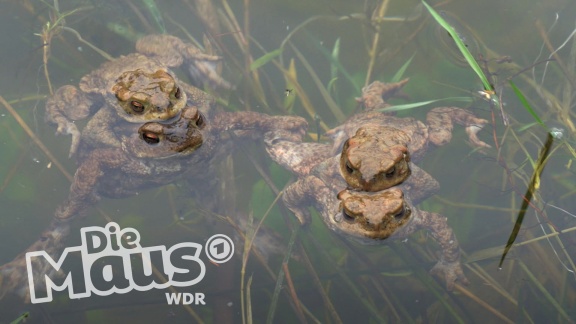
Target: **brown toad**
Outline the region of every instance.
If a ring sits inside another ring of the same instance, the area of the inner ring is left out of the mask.
[[[197,97],[203,98],[201,91],[179,81],[175,75],[169,68],[179,66],[185,63],[190,69],[215,84],[228,88],[231,86],[216,74],[211,66],[220,58],[201,53],[197,48],[173,36],[165,35],[149,35],[138,40],[136,47],[139,53],[130,54],[105,63],[81,79],[78,87],[67,85],[59,88],[46,104],[46,121],[57,126],[57,134],[72,134],[70,157],[76,152],[80,143],[80,132],[74,122],[92,116],[86,127],[86,132],[82,131],[84,139],[89,142],[94,140],[87,133],[102,133],[105,129],[111,136],[103,136],[94,141],[112,146],[118,146],[116,139],[112,134],[116,124],[120,122],[140,123],[165,120],[175,117],[187,103],[187,99],[198,106]]]
[[[413,202],[419,202],[436,193],[439,188],[438,182],[432,177],[413,163],[408,163],[409,157],[407,150],[410,141],[402,131],[385,126],[367,125],[359,128],[354,136],[346,141],[340,155],[340,173],[351,189],[371,192],[385,189],[400,183],[394,179],[395,175],[413,172],[403,184],[403,191],[408,192]],[[391,165],[391,161],[401,157],[404,162]]]
[[[187,107],[182,110],[180,118],[169,125],[164,125],[157,122],[146,123],[139,128],[137,124],[126,124],[124,128],[115,130],[122,143],[119,147],[102,147],[97,149],[84,145],[80,145],[79,160],[80,164],[74,176],[68,199],[59,206],[51,223],[36,242],[10,262],[0,267],[0,297],[9,292],[14,292],[23,297],[26,301],[30,300],[25,253],[32,251],[45,251],[53,260],[57,260],[62,250],[63,241],[68,235],[72,220],[98,199],[100,195],[109,196],[114,194],[125,195],[130,189],[141,188],[145,185],[159,185],[169,179],[162,179],[162,174],[170,175],[170,170],[160,166],[154,170],[154,156],[158,156],[161,160],[169,161],[171,159],[161,159],[175,154],[174,149],[183,156],[187,156],[204,142],[201,130],[204,126],[201,115],[196,107]],[[52,276],[58,272],[48,263],[35,259],[33,269],[37,272],[33,277],[40,278],[45,274]],[[149,138],[157,138],[155,145],[156,151],[150,151],[148,146]]]
[[[233,151],[239,141],[246,140],[252,141],[261,139],[264,133],[274,130],[282,130],[291,134],[290,138],[299,141],[304,134],[307,124],[303,118],[287,116],[272,116],[255,112],[215,112],[210,108],[204,114],[196,106],[186,106],[176,119],[163,122],[152,121],[141,125],[126,122],[116,125],[112,130],[119,146],[102,145],[97,147],[82,138],[77,156],[79,164],[75,174],[68,198],[58,207],[51,225],[27,251],[46,251],[55,261],[61,251],[63,239],[67,236],[71,222],[93,205],[102,197],[119,198],[137,194],[143,190],[157,187],[183,179],[190,181],[193,192],[205,207],[218,202],[214,194],[218,182],[217,173],[218,162]],[[18,291],[24,298],[28,298],[25,253],[22,253],[11,262],[0,267],[0,298],[4,293]],[[39,273],[55,271],[48,263],[41,263],[34,267]],[[111,135],[104,129],[102,132],[89,134],[94,138]]]
[[[440,246],[442,251],[439,260],[429,272],[444,279],[448,291],[453,290],[456,279],[465,284],[469,282],[464,274],[460,262],[460,248],[453,231],[447,222],[447,218],[439,214],[425,211],[412,207],[407,196],[402,201],[402,192],[399,188],[395,187],[384,191],[374,192],[363,192],[344,190],[338,194],[338,199],[341,200],[340,209],[341,216],[332,218],[324,218],[324,222],[332,229],[344,235],[352,237],[363,244],[380,244],[386,238],[394,239],[403,238],[421,229],[425,229]]]
[[[455,237],[445,218],[437,214],[418,210],[412,206],[432,194],[438,189],[438,183],[428,174],[411,163],[408,169],[402,169],[407,158],[403,139],[406,134],[389,128],[369,126],[358,130],[357,134],[348,141],[354,149],[348,151],[353,161],[370,162],[389,170],[393,168],[394,172],[384,172],[384,177],[375,177],[373,188],[390,188],[374,192],[351,190],[346,180],[355,174],[339,155],[331,156],[329,144],[309,143],[297,143],[282,139],[282,133],[267,134],[265,141],[268,152],[273,160],[300,176],[299,180],[286,188],[283,197],[284,203],[295,215],[303,225],[310,223],[311,217],[308,207],[312,206],[316,208],[325,224],[332,230],[365,244],[377,244],[387,238],[402,238],[420,229],[428,229],[442,247],[442,256],[431,272],[441,275],[446,282],[447,289],[451,290],[456,280],[467,282],[459,261],[459,246]],[[405,162],[393,163],[400,154]],[[368,150],[363,149],[377,147],[386,149]],[[392,183],[398,183],[393,188],[386,187]],[[408,172],[399,171],[412,169],[412,175]],[[380,159],[389,161],[380,163]],[[390,174],[391,178],[387,178],[385,174]]]
[[[409,153],[407,147],[410,141],[408,135],[398,129],[387,127],[372,126],[360,127],[355,135],[347,140],[344,144],[341,155],[340,164],[340,169],[341,173],[350,187],[361,190],[373,192],[382,190],[396,185],[400,183],[408,177],[410,173],[409,162]],[[382,158],[383,154],[388,157]]]
[[[334,140],[334,154],[340,151],[345,140],[354,134],[359,127],[371,124],[396,128],[406,133],[411,140],[408,146],[409,151],[413,160],[418,161],[424,156],[428,148],[429,143],[439,146],[447,144],[451,140],[454,123],[464,126],[470,142],[474,146],[480,148],[487,148],[491,146],[477,138],[477,134],[489,121],[479,118],[470,112],[461,108],[453,107],[440,107],[431,109],[427,115],[427,124],[410,117],[401,118],[392,116],[390,111],[385,110],[390,106],[383,100],[397,93],[409,80],[405,80],[398,83],[388,84],[376,81],[363,89],[362,97],[357,99],[365,106],[365,111],[353,116],[343,124],[328,131],[326,135]]]
[[[347,188],[366,191],[376,191],[386,189],[396,185],[402,184],[404,189],[409,191],[413,201],[417,203],[434,194],[439,188],[438,182],[427,173],[411,162],[407,149],[410,140],[405,133],[394,128],[374,125],[359,128],[357,134],[346,141],[342,154],[332,155],[332,145],[320,143],[302,143],[293,139],[293,135],[282,130],[278,130],[265,134],[266,149],[270,157],[276,162],[299,177],[307,176],[322,163],[335,163],[335,167],[328,168],[324,177],[325,183],[333,183],[332,187],[337,191]]]
[[[170,122],[149,122],[139,127],[131,125],[113,130],[121,145],[117,147],[104,146],[97,148],[84,144],[83,136],[78,156],[79,162],[68,200],[56,211],[56,217],[62,219],[74,217],[99,197],[118,198],[136,194],[141,190],[174,182],[183,178],[202,184],[202,188],[192,188],[200,193],[202,199],[207,199],[211,194],[212,185],[217,182],[216,169],[221,159],[232,152],[240,141],[255,141],[261,139],[264,133],[276,129],[291,133],[294,139],[301,140],[307,126],[304,118],[288,116],[271,116],[251,111],[237,112],[220,112],[214,113],[210,110],[203,113],[201,109],[192,106],[184,109],[177,120]],[[107,132],[100,135],[107,136]]]
[[[337,197],[340,202],[339,206],[341,211],[327,223],[329,228],[338,233],[352,237],[356,240],[366,244],[374,244],[375,240],[383,240],[393,235],[409,221],[412,215],[412,208],[404,198],[404,194],[399,187],[392,187],[392,188],[375,192],[363,192],[353,191],[346,189],[338,193]]]

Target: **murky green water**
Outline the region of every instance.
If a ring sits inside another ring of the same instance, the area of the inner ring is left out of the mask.
[[[27,311],[32,323],[163,322],[242,322],[242,297],[255,322],[297,322],[300,311],[308,322],[570,322],[576,315],[575,237],[571,232],[576,224],[574,157],[574,104],[576,89],[576,43],[571,34],[575,28],[576,4],[571,0],[539,1],[446,1],[437,7],[467,36],[469,48],[484,57],[494,85],[501,91],[504,112],[510,116],[510,127],[503,126],[500,111],[479,98],[470,103],[443,101],[434,105],[458,105],[492,122],[480,134],[493,148],[483,153],[473,151],[466,143],[465,131],[456,127],[451,144],[430,151],[420,165],[440,182],[442,191],[419,207],[446,215],[462,246],[464,271],[471,283],[450,293],[427,273],[436,261],[438,247],[425,231],[383,246],[358,246],[344,241],[329,232],[319,219],[300,233],[293,248],[299,256],[288,260],[290,283],[283,279],[277,301],[273,303],[277,275],[282,272],[283,254],[271,255],[267,261],[268,270],[253,255],[242,273],[240,257],[216,267],[202,253],[207,275],[197,286],[177,288],[182,293],[204,292],[206,306],[166,305],[165,289],[71,300],[66,293],[56,293],[53,302],[34,305],[22,303],[14,294],[0,300],[0,322],[8,323]],[[70,138],[54,135],[54,129],[43,122],[45,100],[50,92],[42,60],[46,49],[50,84],[55,89],[66,84],[77,84],[80,78],[106,60],[62,26],[78,31],[83,39],[114,57],[132,52],[137,35],[159,32],[163,25],[167,33],[186,39],[209,35],[216,52],[224,57],[223,76],[238,86],[234,92],[217,91],[227,109],[302,115],[310,122],[309,133],[323,132],[321,123],[333,128],[356,110],[356,98],[367,81],[388,81],[413,56],[404,76],[411,78],[405,90],[408,99],[392,99],[394,105],[454,97],[472,97],[483,88],[473,71],[458,64],[450,38],[440,30],[417,1],[258,1],[214,2],[220,27],[210,30],[200,18],[211,16],[198,13],[193,0],[157,2],[157,11],[142,1],[59,1],[60,16],[55,15],[53,4],[36,1],[3,1],[0,5],[0,95],[9,102],[24,122],[70,174],[75,171],[75,163],[67,158]],[[36,240],[68,193],[69,181],[3,105],[0,109],[0,125],[3,135],[0,141],[0,263],[7,263]],[[97,206],[122,226],[138,229],[144,246],[173,245],[182,242],[204,243],[212,234],[232,232],[225,220],[212,225],[201,211],[204,202],[190,202],[184,184],[175,184],[125,199],[101,201]],[[290,182],[289,174],[273,164],[256,145],[235,153],[222,174],[229,217],[252,214],[259,220],[274,201],[274,195],[247,155],[251,156],[280,189]],[[516,241],[499,271],[498,263],[520,209],[546,134],[534,119],[508,85],[511,77],[546,126],[563,128],[563,137],[555,142]],[[266,221],[265,230],[277,233],[284,252],[296,223],[289,214],[274,206]],[[68,246],[80,245],[80,227],[103,226],[108,222],[92,207],[85,218],[75,222]],[[283,46],[282,54],[253,72],[247,66],[256,59]],[[399,113],[423,119],[432,105]],[[293,61],[297,83],[287,83],[282,70],[288,70]],[[41,35],[49,26],[54,33],[44,47]],[[330,58],[338,41],[340,50],[337,59]],[[330,100],[339,111],[330,110]],[[378,12],[386,18],[378,23]],[[293,293],[302,305],[297,308]],[[512,62],[501,62],[508,55]]]

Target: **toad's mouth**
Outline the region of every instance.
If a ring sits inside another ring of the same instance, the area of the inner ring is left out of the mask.
[[[378,224],[368,224],[361,220],[350,222],[345,221],[335,224],[337,231],[349,238],[362,244],[370,245],[373,244],[379,244],[379,242],[389,238],[402,229],[409,218],[407,218],[401,222],[385,222]]]

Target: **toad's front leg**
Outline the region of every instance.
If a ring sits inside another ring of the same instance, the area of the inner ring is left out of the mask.
[[[285,189],[282,198],[286,207],[291,210],[298,219],[301,225],[305,226],[311,223],[311,215],[308,209],[308,207],[316,205],[320,202],[319,196],[323,194],[328,189],[321,180],[313,176],[308,176],[293,183]]]
[[[461,108],[453,107],[439,107],[437,108],[433,108],[427,115],[427,122],[429,126],[429,137],[431,142],[438,146],[444,145],[450,141],[452,137],[453,123],[464,126],[467,134],[472,145],[479,148],[489,148],[490,145],[482,141],[477,137],[477,133],[489,122],[485,119],[479,118],[470,112]]]
[[[409,178],[402,184],[402,188],[405,192],[409,193],[409,195],[413,204],[416,205],[430,197],[434,195],[439,191],[440,187],[438,181],[425,171],[413,163],[410,163],[411,174]]]
[[[272,160],[281,166],[299,176],[308,175],[314,167],[332,156],[331,146],[327,144],[311,142],[301,143],[302,137],[300,133],[296,133],[290,130],[280,129],[275,129],[268,132],[264,135],[264,141],[266,150]]]
[[[273,116],[262,113],[250,111],[241,111],[239,112],[226,112],[220,113],[214,116],[213,121],[214,128],[234,132],[237,137],[242,138],[263,139],[274,137],[279,140],[300,143],[305,135],[308,126],[307,122],[304,118],[297,116]]]
[[[48,98],[46,105],[45,121],[50,124],[55,124],[57,128],[56,134],[72,135],[72,141],[69,153],[69,158],[76,152],[80,142],[80,133],[73,121],[84,119],[90,115],[91,111],[92,101],[82,92],[77,88],[71,85],[65,85],[58,89],[52,97]]]
[[[64,221],[75,218],[79,215],[89,206],[95,203],[98,199],[97,188],[99,181],[106,175],[105,170],[117,169],[128,164],[130,160],[127,159],[123,151],[119,149],[95,149],[83,159],[75,173],[73,182],[71,186],[68,198],[57,209],[55,213],[56,218]]]
[[[115,129],[117,127],[129,127],[126,125],[135,125],[119,120],[118,115],[110,109],[100,109],[88,123],[87,123],[82,132],[81,139],[82,143],[81,154],[82,152],[94,149],[100,149],[104,147],[117,148],[121,148],[121,141]]]

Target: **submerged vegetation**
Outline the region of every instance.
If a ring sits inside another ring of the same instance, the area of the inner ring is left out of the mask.
[[[132,52],[137,35],[164,32],[192,41],[207,52],[224,56],[223,74],[238,86],[231,93],[213,93],[226,110],[254,110],[276,115],[293,114],[306,117],[310,125],[307,141],[324,141],[323,133],[361,109],[354,99],[373,80],[393,82],[410,77],[404,97],[393,99],[391,109],[401,116],[423,116],[433,105],[453,105],[468,108],[492,123],[481,134],[493,147],[479,152],[468,149],[460,138],[428,154],[422,166],[439,180],[443,190],[421,207],[447,216],[463,248],[465,271],[472,284],[448,292],[427,273],[436,258],[433,238],[415,234],[409,241],[376,246],[359,246],[334,236],[317,220],[302,230],[287,210],[278,204],[284,186],[291,182],[289,174],[267,160],[256,146],[223,162],[222,179],[227,215],[214,215],[204,210],[201,202],[190,202],[182,186],[172,185],[144,195],[155,202],[147,204],[142,197],[103,204],[101,223],[113,219],[124,226],[137,226],[144,237],[153,237],[156,244],[168,245],[189,240],[199,241],[214,232],[238,232],[240,257],[233,272],[211,267],[212,275],[200,288],[207,293],[210,308],[169,308],[161,291],[149,298],[135,292],[128,302],[112,298],[79,309],[64,297],[43,313],[55,322],[136,317],[150,320],[207,321],[220,316],[241,314],[243,323],[284,321],[325,322],[371,321],[376,322],[474,322],[477,318],[505,322],[574,321],[576,296],[575,234],[576,224],[574,149],[576,90],[576,41],[567,17],[543,17],[534,24],[523,22],[521,35],[498,14],[473,21],[474,11],[495,10],[471,1],[467,10],[454,3],[371,1],[354,5],[346,2],[317,11],[308,4],[287,2],[178,0],[169,5],[151,0],[117,2],[7,0],[6,4],[22,21],[7,21],[27,31],[18,35],[29,46],[26,55],[19,53],[17,69],[2,76],[11,84],[0,90],[3,113],[0,123],[9,141],[3,142],[0,171],[1,191],[7,210],[14,212],[27,202],[36,207],[19,214],[22,220],[1,216],[2,245],[15,247],[1,259],[8,262],[50,222],[52,211],[64,196],[52,191],[52,186],[65,193],[74,165],[64,158],[67,148],[40,122],[46,97],[53,93],[52,89],[80,77],[107,59]],[[256,246],[258,233],[270,233],[278,247],[270,255]],[[0,308],[1,318],[19,318],[22,309]],[[315,14],[290,15],[300,7]],[[503,40],[494,30],[506,30],[510,35]],[[40,312],[32,310],[26,316],[40,318]],[[559,1],[567,8],[576,8],[570,1]],[[97,221],[94,216],[78,227]],[[525,51],[512,53],[514,46]]]

